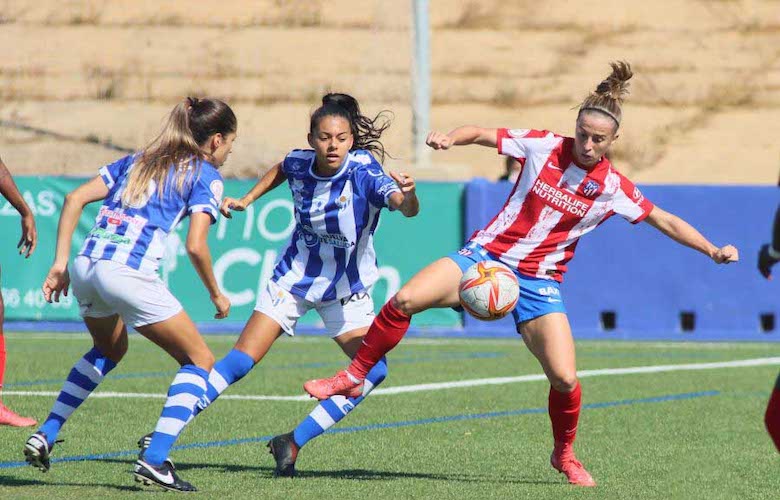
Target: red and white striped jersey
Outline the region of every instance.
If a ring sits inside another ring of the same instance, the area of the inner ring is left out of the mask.
[[[523,170],[504,206],[485,228],[474,233],[470,240],[479,244],[505,264],[525,275],[562,281],[568,261],[572,258],[579,238],[613,215],[618,214],[633,223],[638,223],[648,215],[654,206],[631,181],[614,169],[608,159],[602,158],[591,170],[585,170],[574,163],[574,139],[560,136],[548,131],[499,129],[497,136],[498,153],[516,158],[523,164]]]

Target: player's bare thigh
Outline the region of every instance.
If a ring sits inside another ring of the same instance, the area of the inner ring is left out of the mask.
[[[458,289],[462,273],[459,267],[452,259],[444,257],[438,260],[422,269],[405,284],[394,297],[395,305],[406,314],[411,315],[432,308],[440,308],[453,307],[459,305]]]
[[[177,361],[180,365],[193,364],[207,371],[211,370],[214,363],[214,357],[203,338],[186,312],[182,311],[165,320],[134,328],[141,334],[159,346]]]
[[[575,347],[569,323],[566,314],[557,312],[548,314],[518,324],[518,331],[522,336],[527,346],[540,363],[553,388],[561,392],[569,392],[575,388],[577,384]]]
[[[257,311],[253,311],[241,334],[234,347],[234,348],[248,354],[257,364],[267,353],[273,344],[283,333],[283,329],[276,320],[261,312]]]

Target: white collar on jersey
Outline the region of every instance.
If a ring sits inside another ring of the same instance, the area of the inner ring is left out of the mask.
[[[325,177],[319,176],[314,172],[314,167],[316,163],[316,153],[313,158],[310,166],[309,167],[309,172],[311,176],[318,180],[325,181],[331,181],[336,179],[340,177],[347,170],[347,166],[352,158],[352,151],[348,152],[348,153],[339,169],[334,175]]]

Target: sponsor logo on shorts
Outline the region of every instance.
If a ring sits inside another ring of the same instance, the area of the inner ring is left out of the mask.
[[[359,292],[346,297],[340,299],[341,306],[344,306],[351,302],[356,302],[367,299],[370,299],[370,296],[368,292]]]
[[[466,256],[467,257],[472,255],[473,253],[473,251],[467,248],[461,248],[457,253],[462,256]]]
[[[541,287],[537,289],[538,294],[542,296],[547,297],[551,296],[560,297],[560,290],[555,287],[551,286]]]

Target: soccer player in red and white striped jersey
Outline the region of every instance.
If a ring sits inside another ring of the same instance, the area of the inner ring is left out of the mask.
[[[738,250],[730,245],[718,248],[682,219],[655,206],[626,178],[614,169],[605,155],[618,136],[622,113],[621,107],[632,73],[627,62],[612,63],[612,73],[580,105],[573,139],[545,131],[496,129],[467,126],[457,128],[447,134],[430,132],[427,144],[438,151],[455,146],[474,144],[496,148],[500,154],[511,156],[524,164],[521,175],[503,208],[483,230],[477,231],[463,249],[426,267],[405,284],[377,315],[351,365],[332,378],[309,381],[303,387],[313,396],[322,399],[334,394],[353,394],[358,392],[368,370],[401,340],[409,326],[412,315],[430,308],[457,306],[459,282],[464,271],[474,263],[485,260],[499,261],[514,269],[518,278],[521,297],[513,313],[520,334],[541,365],[550,382],[549,409],[554,441],[551,465],[565,475],[570,483],[583,486],[595,486],[595,481],[575,456],[573,448],[581,405],[581,389],[576,374],[574,343],[559,286],[579,239],[615,213],[633,223],[646,221],[674,240],[703,253],[719,264],[738,261]]]

